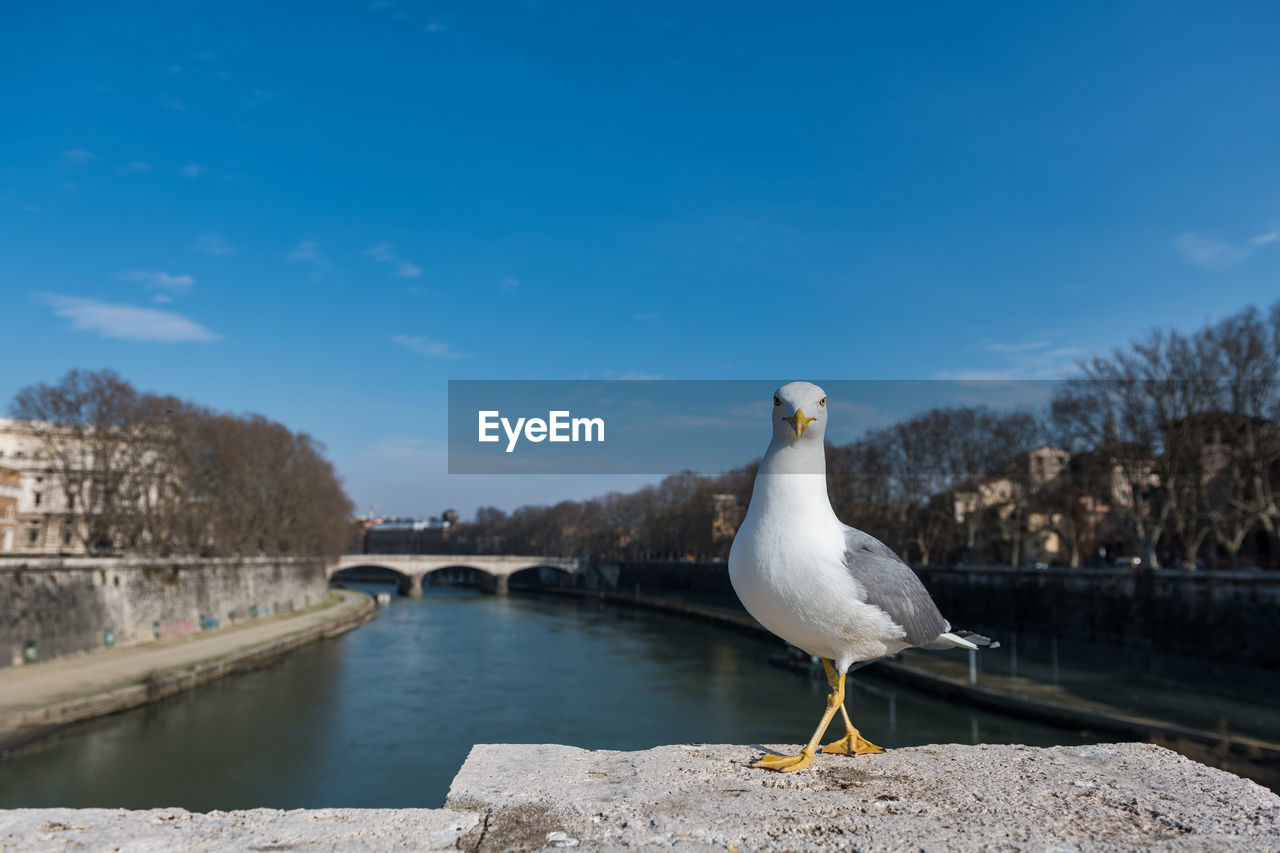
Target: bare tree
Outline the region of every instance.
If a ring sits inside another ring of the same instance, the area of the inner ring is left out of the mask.
[[[65,499],[65,517],[87,551],[104,552],[137,542],[137,487],[131,478],[140,468],[145,451],[141,398],[133,386],[112,371],[87,372],[73,369],[56,384],[40,383],[22,388],[10,408],[14,417],[29,420]]]
[[[333,469],[314,440],[259,416],[244,418],[216,413],[173,398],[140,393],[112,371],[72,371],[56,384],[36,384],[20,390],[11,409],[16,417],[30,420],[66,499],[66,513],[88,551],[114,550],[200,553],[339,554],[346,544],[350,504]]]

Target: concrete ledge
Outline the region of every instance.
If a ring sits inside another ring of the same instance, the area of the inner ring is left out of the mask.
[[[1280,848],[1280,797],[1257,784],[1150,744],[1114,744],[1079,747],[970,746],[944,745],[893,750],[877,757],[818,756],[810,770],[786,776],[749,767],[761,751],[751,746],[665,746],[642,752],[589,751],[565,746],[476,745],[452,785],[445,807],[484,813],[484,822],[463,844],[477,850],[537,849],[561,845],[713,848],[747,850],[1005,850],[1086,849],[1251,850]]]
[[[438,851],[455,849],[460,838],[476,827],[480,815],[428,809],[382,810],[333,809],[280,811],[267,809],[199,814],[177,809],[138,811],[98,809],[38,809],[0,811],[0,850],[42,852],[72,850],[165,851],[222,850],[383,851],[393,849]]]
[[[479,745],[474,747],[452,786],[444,809],[188,812],[178,809],[144,811],[47,809],[0,811],[0,850],[47,851],[114,849],[124,851],[231,849],[333,851],[457,849],[487,851],[638,847],[647,849],[928,851],[1161,850],[1280,850],[1280,798],[1256,784],[1150,744],[1113,744],[1081,747],[1053,747],[936,745],[855,758],[819,755],[810,770],[786,776],[748,767],[761,751],[756,746],[668,745],[640,752],[591,751],[558,745]]]

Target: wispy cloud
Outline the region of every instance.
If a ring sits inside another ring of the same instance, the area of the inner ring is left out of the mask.
[[[604,379],[617,380],[640,381],[653,381],[660,380],[664,378],[662,374],[654,373],[647,373],[639,371],[628,371],[620,373],[610,370],[604,370],[601,375]]]
[[[1217,270],[1231,267],[1248,257],[1250,251],[1247,247],[1238,245],[1218,237],[1192,232],[1180,234],[1175,240],[1175,248],[1185,261],[1202,269]]]
[[[984,380],[1051,379],[1061,378],[1069,374],[1073,366],[1085,353],[1080,347],[1055,345],[1051,339],[1038,338],[1027,341],[1003,341],[984,339],[978,344],[977,349],[996,357],[1001,364],[978,367],[963,367],[940,370],[934,373],[934,378],[953,380]]]
[[[364,254],[372,259],[376,262],[384,263],[388,263],[396,260],[390,243],[380,243],[365,251]]]
[[[95,154],[91,151],[84,149],[71,149],[63,152],[63,157],[67,162],[73,166],[86,166],[97,159]]]
[[[389,267],[393,276],[404,278],[416,278],[421,275],[422,269],[411,261],[400,257],[393,250],[392,244],[385,242],[377,244],[363,253],[363,254],[375,262]]]
[[[302,241],[291,251],[286,256],[290,261],[305,262],[314,262],[322,259],[319,249],[319,245],[317,241],[312,240],[310,241]]]
[[[171,274],[166,272],[135,269],[123,273],[118,277],[123,280],[140,283],[151,289],[162,291],[172,294],[186,294],[197,284],[195,278],[188,274]]]
[[[187,112],[188,106],[185,101],[175,96],[166,94],[161,96],[161,105],[167,109],[178,112]]]
[[[1187,232],[1176,236],[1174,243],[1176,251],[1187,262],[1202,269],[1211,270],[1223,270],[1233,267],[1247,259],[1265,246],[1280,241],[1280,231],[1270,231],[1253,236],[1242,242],[1237,242],[1217,236],[1195,232]]]
[[[988,342],[984,347],[987,351],[1001,353],[1018,353],[1047,348],[1051,345],[1049,341],[1041,340],[1023,343]]]
[[[193,179],[199,178],[206,170],[204,166],[197,164],[188,164],[181,168],[180,173],[185,177]]]
[[[236,253],[236,249],[225,242],[219,235],[208,233],[198,237],[193,247],[197,252],[214,256],[224,256]]]
[[[500,288],[505,292],[515,292],[521,285],[521,280],[515,277],[505,277],[500,284]]]
[[[194,321],[174,312],[85,298],[52,294],[41,294],[36,297],[49,306],[56,316],[69,320],[72,329],[90,332],[106,338],[144,342],[173,343],[218,340],[222,337]]]
[[[391,338],[391,342],[424,356],[436,358],[452,359],[469,358],[469,354],[455,352],[450,345],[443,342],[430,340],[422,336],[412,336],[398,333]]]
[[[331,271],[332,266],[321,250],[319,240],[303,240],[285,255],[286,261],[291,264],[304,266],[310,269],[315,276],[319,277]]]
[[[132,175],[149,173],[152,168],[149,164],[143,161],[134,160],[120,167],[117,171],[119,174]]]

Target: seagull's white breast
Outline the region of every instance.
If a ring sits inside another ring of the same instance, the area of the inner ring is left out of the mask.
[[[831,510],[822,475],[793,474],[771,475],[758,475],[749,511],[735,538],[729,558],[729,572],[734,588],[749,613],[768,630],[808,653],[833,660],[842,672],[855,662],[893,654],[905,647],[904,632],[882,609],[865,602],[865,593],[846,567],[844,528]]]

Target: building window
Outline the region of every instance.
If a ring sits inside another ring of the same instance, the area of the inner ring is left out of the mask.
[[[40,506],[42,502],[42,492],[34,492],[33,494],[34,506]]]
[[[29,529],[28,534],[28,544],[33,545],[37,543],[39,536],[39,529],[34,527]]]
[[[71,544],[72,536],[71,532],[68,530],[64,530],[62,538],[62,543],[64,546],[68,546]]]

